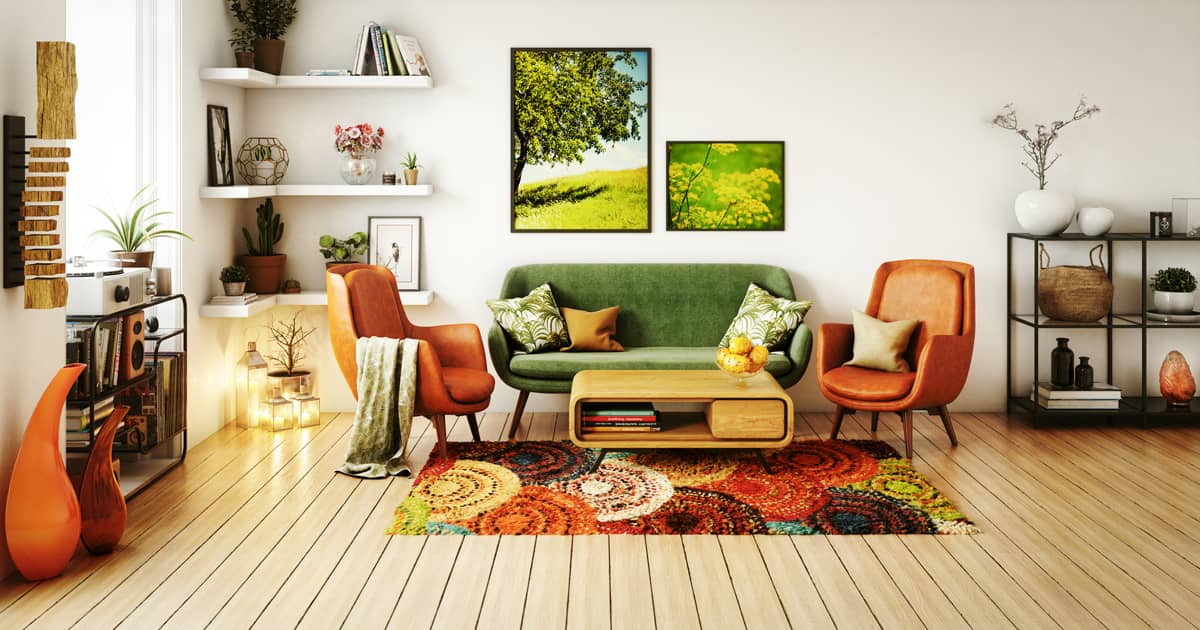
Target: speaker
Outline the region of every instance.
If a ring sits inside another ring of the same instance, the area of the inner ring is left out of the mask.
[[[138,377],[144,373],[145,367],[145,339],[146,329],[144,311],[125,316],[122,321],[122,332],[118,376],[119,382],[125,382]]]

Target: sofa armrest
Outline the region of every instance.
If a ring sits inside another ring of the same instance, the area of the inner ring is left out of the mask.
[[[439,358],[444,366],[486,370],[487,365],[480,331],[474,323],[441,325],[429,327],[412,325],[409,329],[412,337],[426,341],[435,349]]]
[[[823,323],[820,327],[816,347],[818,375],[822,375],[840,366],[852,358],[853,346],[853,328],[851,324],[843,323]]]
[[[512,352],[507,335],[498,324],[493,323],[489,330],[488,341],[488,347],[491,357],[493,369],[501,381],[511,385],[513,379],[513,375],[510,369],[510,363],[512,356]]]
[[[779,379],[781,386],[786,388],[796,384],[801,379],[807,368],[812,352],[813,335],[810,328],[801,323],[792,336],[785,354],[791,362],[792,368],[788,373]]]
[[[954,400],[965,386],[973,353],[973,337],[958,335],[935,335],[930,337],[918,358],[914,385],[910,395],[912,408],[934,407],[948,404]]]

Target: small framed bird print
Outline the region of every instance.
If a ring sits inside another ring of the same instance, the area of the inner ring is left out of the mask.
[[[420,271],[421,249],[420,217],[377,217],[373,216],[369,218],[368,233],[368,259],[371,264],[385,267],[395,276],[399,291],[413,291],[420,290]]]

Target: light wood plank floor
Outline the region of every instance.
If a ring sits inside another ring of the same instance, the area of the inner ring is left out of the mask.
[[[61,578],[31,585],[14,576],[0,586],[0,628],[288,628],[784,628],[1174,628],[1197,627],[1200,611],[1200,427],[1035,429],[1005,415],[956,414],[961,446],[951,449],[939,423],[918,415],[914,464],[957,503],[985,532],[977,536],[545,537],[385,537],[393,509],[412,487],[409,479],[363,481],[335,474],[352,418],[330,414],[319,428],[274,435],[229,427],[192,449],[186,463],[130,502],[129,528],[118,552],[104,557],[77,556]],[[566,439],[566,414],[539,413],[520,431],[522,439]],[[797,416],[798,439],[826,436],[832,419],[822,413]],[[433,431],[417,420],[414,463],[423,466],[433,445]],[[507,415],[489,413],[480,421],[487,440],[506,435]],[[869,438],[869,419],[851,417],[844,437]],[[884,419],[877,437],[901,447],[895,417]],[[465,421],[455,421],[450,439],[470,439]]]

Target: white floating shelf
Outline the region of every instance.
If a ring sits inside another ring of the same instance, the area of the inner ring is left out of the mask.
[[[248,68],[220,68],[201,68],[200,73],[201,80],[244,88],[259,89],[347,88],[352,89],[366,88],[391,89],[428,89],[433,87],[432,77],[422,76],[332,76],[274,75]]]
[[[408,185],[352,185],[340,184],[318,185],[282,185],[201,187],[200,198],[227,199],[247,199],[277,196],[342,197],[413,197],[432,196],[434,187],[428,184]]]
[[[277,306],[323,306],[327,304],[327,295],[325,291],[303,291],[299,293],[263,296],[248,305],[227,305],[205,304],[199,307],[200,316],[206,318],[247,318]],[[433,291],[399,291],[403,306],[426,306],[432,304],[434,295]]]

